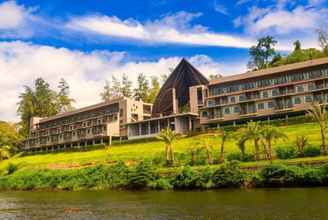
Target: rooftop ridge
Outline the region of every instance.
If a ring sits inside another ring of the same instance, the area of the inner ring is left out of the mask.
[[[261,76],[270,75],[270,74],[279,73],[287,71],[300,69],[303,68],[315,66],[317,65],[328,64],[328,57],[323,57],[325,58],[321,58],[290,64],[288,64],[276,67],[273,67],[265,69],[253,71],[249,71],[242,73],[231,75],[225,76],[215,79],[209,81],[209,85],[219,84],[224,83],[226,83],[237,80],[241,80],[253,78]]]

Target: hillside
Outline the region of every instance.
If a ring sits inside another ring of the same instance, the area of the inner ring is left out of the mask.
[[[129,165],[134,164],[145,159],[150,159],[154,161],[161,161],[164,157],[164,145],[162,142],[155,140],[146,140],[133,143],[116,143],[112,146],[104,149],[91,150],[75,152],[63,152],[43,154],[23,156],[18,155],[8,160],[6,160],[0,163],[0,169],[4,169],[9,163],[17,164],[20,169],[40,169],[47,168],[52,169],[75,168],[90,166],[91,165],[104,163],[109,164],[119,161],[123,161]],[[280,126],[280,129],[288,136],[288,140],[284,141],[281,140],[274,143],[273,147],[275,148],[279,146],[295,146],[295,140],[297,135],[304,135],[308,137],[309,143],[310,145],[319,147],[320,143],[319,126],[314,123],[304,123],[300,124],[297,124],[285,126]],[[202,142],[206,138],[207,134],[202,134],[197,136],[181,138],[174,143],[174,150],[177,155],[177,160],[186,160],[187,157],[190,157],[190,149],[194,147],[196,142]],[[218,156],[218,152],[221,140],[221,137],[212,137],[208,139],[212,148],[212,153],[215,160]],[[228,155],[239,151],[234,139],[230,139],[226,143],[225,153]],[[249,153],[253,152],[253,146],[251,142],[248,141],[246,151]]]

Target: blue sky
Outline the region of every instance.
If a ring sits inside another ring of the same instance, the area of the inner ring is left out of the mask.
[[[138,73],[142,72],[149,76],[167,73],[185,56],[205,75],[214,74],[233,74],[245,71],[248,58],[248,48],[255,43],[258,38],[267,35],[273,35],[278,41],[277,49],[283,53],[291,49],[294,41],[299,39],[304,47],[318,47],[316,29],[327,26],[324,22],[328,20],[328,0],[243,0],[231,1],[209,0],[166,0],[148,1],[86,0],[82,1],[64,0],[40,1],[34,0],[0,1],[0,92],[6,94],[0,100],[0,120],[17,120],[15,113],[18,92],[22,91],[22,85],[31,85],[36,78],[41,76],[50,82],[54,88],[61,77],[65,78],[71,86],[72,95],[77,101],[76,106],[83,106],[99,101],[99,94],[106,79],[125,73],[134,81]]]

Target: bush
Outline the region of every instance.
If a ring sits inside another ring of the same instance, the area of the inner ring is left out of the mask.
[[[186,166],[175,176],[171,183],[175,189],[190,189],[199,188],[199,186],[200,176],[198,172],[194,171],[191,167],[187,166]]]
[[[227,160],[230,161],[236,160],[239,161],[247,162],[254,161],[254,155],[249,153],[245,153],[243,160],[242,161],[241,153],[239,152],[234,152],[236,153],[231,153],[227,155]]]
[[[215,187],[233,187],[240,186],[244,181],[245,176],[245,172],[244,172],[240,169],[239,164],[237,161],[232,161],[227,163],[226,163],[219,168],[213,173],[212,180]]]
[[[312,146],[308,146],[304,148],[304,156],[307,157],[312,157],[319,156],[320,154],[320,148]]]
[[[275,150],[277,158],[282,159],[289,159],[296,158],[298,154],[297,155],[297,150],[293,147],[278,147],[276,148],[275,149]]]
[[[150,162],[146,161],[141,161],[135,168],[128,176],[128,187],[132,189],[143,189],[147,187],[151,184],[151,182],[155,180],[158,176],[153,169],[152,165]]]
[[[14,164],[11,163],[10,162],[6,168],[7,175],[8,175],[12,174],[18,170],[18,166]]]
[[[272,164],[263,168],[259,173],[260,175],[263,179],[263,183],[267,185],[274,186],[279,186],[295,184],[297,183],[297,177],[298,179],[297,171],[296,167],[283,165],[284,164]]]

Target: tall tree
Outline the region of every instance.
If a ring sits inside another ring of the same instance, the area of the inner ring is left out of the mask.
[[[272,36],[265,36],[267,37],[260,38],[258,41],[257,45],[251,47],[249,51],[249,53],[251,57],[251,59],[248,64],[248,68],[251,69],[261,69],[268,68],[269,64],[272,60],[276,53],[274,47],[277,42]]]
[[[319,125],[320,126],[321,138],[321,153],[326,154],[327,154],[326,141],[327,122],[328,118],[327,104],[323,104],[313,103],[309,109],[307,111],[310,117],[314,119]]]
[[[121,91],[123,96],[126,97],[132,97],[132,81],[129,80],[127,75],[125,74],[123,74],[122,79],[122,84]]]
[[[174,156],[173,143],[177,138],[177,134],[168,127],[165,129],[164,129],[158,134],[157,139],[161,140],[165,143],[165,147],[166,163],[169,166],[174,164]]]
[[[73,110],[75,108],[72,106],[72,102],[75,102],[75,100],[69,97],[70,92],[68,83],[62,78],[59,82],[58,88],[59,88],[58,96],[58,100],[59,110],[61,112],[65,112]]]
[[[111,99],[113,96],[113,89],[112,89],[110,81],[106,80],[105,83],[105,87],[104,85],[103,90],[100,94],[100,96],[103,101],[107,101]]]
[[[267,155],[267,159],[271,161],[272,161],[272,145],[275,140],[282,139],[287,139],[287,136],[283,133],[276,127],[274,127],[270,125],[267,125],[263,127],[261,131],[262,131],[262,137],[264,141],[265,149]]]
[[[121,97],[122,95],[122,88],[120,80],[118,79],[114,76],[112,76],[112,86],[113,96],[116,97]]]
[[[150,103],[154,103],[155,100],[158,93],[160,89],[160,85],[159,80],[157,76],[152,76],[151,79],[151,86],[148,97],[146,101]]]
[[[31,117],[35,116],[42,117],[46,117],[54,115],[59,112],[59,107],[57,98],[57,94],[55,91],[51,90],[49,84],[41,78],[37,78],[35,82],[35,90],[28,86],[24,86],[25,90],[24,92],[20,94],[19,99],[17,112],[21,119],[20,125],[21,125],[20,133],[25,136],[27,136],[30,126],[30,121]]]
[[[145,102],[148,100],[149,94],[149,83],[145,75],[141,73],[138,76],[137,82],[137,86],[134,90],[134,98],[137,100],[141,100]]]

